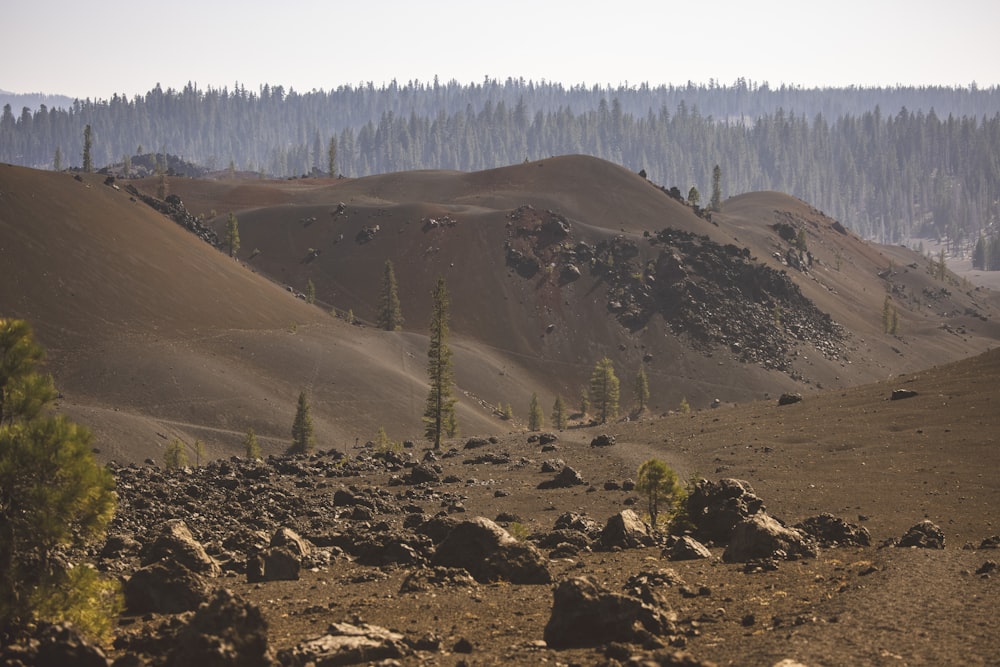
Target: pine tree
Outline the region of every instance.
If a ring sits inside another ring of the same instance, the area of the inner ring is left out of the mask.
[[[116,584],[99,577],[88,567],[74,567],[55,555],[64,546],[82,547],[101,541],[115,510],[114,479],[108,470],[97,465],[92,455],[93,437],[89,431],[60,416],[52,416],[43,409],[57,397],[51,378],[35,372],[45,353],[34,341],[30,326],[22,320],[0,319],[0,637],[37,620],[70,621],[86,632],[102,635],[110,631],[112,619],[121,607]]]
[[[185,445],[180,439],[173,439],[166,447],[164,451],[164,467],[168,469],[176,469],[185,467],[187,464],[187,455],[185,449]]]
[[[62,155],[60,147],[57,146],[55,151],[54,158],[54,170],[58,172],[62,170]]]
[[[315,446],[314,433],[309,404],[306,392],[302,390],[299,395],[296,414],[292,427],[292,443],[288,453],[295,454],[311,454]]]
[[[337,141],[335,136],[331,136],[328,148],[328,169],[330,177],[334,177],[336,174],[337,146]]]
[[[538,431],[544,428],[544,417],[538,398],[537,393],[533,393],[532,396],[529,408],[528,427],[530,431]]]
[[[568,426],[568,420],[564,403],[561,396],[557,395],[553,406],[552,415],[552,421],[557,429],[562,430]]]
[[[615,374],[613,363],[609,358],[605,357],[596,364],[590,379],[590,398],[600,423],[604,423],[618,416],[620,384]]]
[[[91,155],[92,143],[91,139],[92,135],[91,129],[91,125],[87,124],[84,129],[84,140],[82,156],[82,167],[84,172],[88,173],[92,172],[93,168]]]
[[[423,417],[425,428],[425,437],[432,442],[435,450],[440,449],[442,437],[446,431],[457,431],[458,426],[455,411],[455,400],[452,395],[453,374],[452,361],[452,354],[448,345],[449,323],[449,298],[444,278],[439,278],[433,294],[433,302],[428,355],[428,372],[430,388]]]
[[[688,201],[693,207],[697,208],[700,201],[700,194],[696,187],[692,186],[689,192],[687,197]]]
[[[261,458],[261,450],[253,428],[251,426],[247,431],[243,441],[245,456],[248,459],[252,460]]]
[[[195,454],[195,467],[200,467],[201,463],[201,460],[205,457],[206,453],[204,442],[200,439],[196,439],[194,443],[193,447]]]
[[[590,409],[590,397],[588,389],[586,386],[581,388],[580,399],[580,409],[581,415],[585,417],[589,413]]]
[[[721,208],[721,167],[717,164],[713,167],[712,184],[712,192],[710,204],[710,209],[714,212],[718,212]]]
[[[669,510],[676,497],[680,494],[681,490],[676,473],[665,463],[656,459],[651,459],[644,462],[638,469],[635,490],[647,498],[651,524],[655,529],[662,504],[666,504]]]
[[[637,406],[637,410],[640,414],[647,406],[650,395],[647,377],[644,370],[644,367],[640,366],[635,381],[635,398]]]
[[[396,331],[401,330],[404,321],[401,310],[393,264],[390,260],[386,260],[384,268],[383,283],[380,298],[377,322],[378,327],[387,331]]]
[[[311,304],[315,304],[316,292],[315,285],[310,278],[307,282],[305,293],[305,299],[306,303]]]
[[[231,211],[228,215],[225,234],[225,242],[229,249],[229,256],[234,257],[240,248],[240,240],[238,219]]]

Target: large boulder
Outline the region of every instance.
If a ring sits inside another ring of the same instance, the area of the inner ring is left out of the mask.
[[[871,542],[870,533],[863,527],[848,522],[829,513],[824,513],[808,518],[793,527],[812,537],[822,546],[826,547],[837,546],[869,546]]]
[[[711,557],[711,552],[702,544],[693,538],[686,536],[682,536],[673,543],[673,544],[665,553],[669,560],[676,561],[706,559]]]
[[[745,519],[765,509],[763,502],[756,494],[748,481],[727,478],[715,483],[704,479],[697,481],[687,500],[688,518],[696,526],[695,537],[701,541],[723,544],[728,542],[735,526]]]
[[[259,608],[242,600],[227,589],[217,589],[208,603],[199,607],[189,622],[179,633],[170,660],[171,665],[199,665],[213,667],[269,667],[274,664],[268,648],[268,626]]]
[[[208,585],[200,575],[172,561],[159,561],[138,570],[126,581],[123,592],[127,609],[135,614],[150,613],[174,614],[194,610],[207,600],[210,592]]]
[[[573,486],[586,485],[586,482],[579,472],[569,466],[564,466],[556,475],[553,479],[541,482],[538,486],[539,489],[569,488]]]
[[[383,661],[393,661],[407,656],[411,651],[405,642],[404,636],[379,626],[364,624],[353,625],[345,623],[335,623],[330,625],[325,635],[304,642],[290,649],[280,651],[278,656],[280,664],[286,667],[303,667],[310,665],[317,667],[332,667],[345,665],[368,664]]]
[[[896,546],[901,547],[911,547],[935,549],[943,549],[945,546],[945,537],[941,528],[929,520],[925,520],[911,527],[902,537],[898,542]]]
[[[562,581],[554,590],[554,602],[550,617],[544,629],[544,639],[550,648],[588,647],[617,642],[647,644],[650,638],[673,634],[674,627],[667,613],[631,596],[613,593],[603,588],[590,578],[582,577]]]
[[[140,562],[143,566],[166,560],[176,563],[193,572],[210,576],[217,576],[222,572],[219,564],[207,554],[204,548],[193,536],[185,522],[179,519],[173,519],[167,521],[160,526],[156,535],[141,551]]]
[[[815,557],[817,553],[815,542],[800,531],[784,526],[776,519],[763,512],[759,512],[737,524],[733,531],[729,545],[722,556],[725,562],[740,562],[744,563],[758,559]]]
[[[632,509],[627,509],[609,518],[600,537],[600,544],[607,549],[618,547],[623,549],[644,547],[652,545],[654,541],[647,526]]]
[[[546,584],[551,582],[551,576],[546,564],[546,560],[533,544],[519,542],[505,530],[489,519],[479,517],[459,523],[438,546],[432,559],[432,565],[464,568],[479,582],[507,581],[517,584]]]
[[[301,564],[301,556],[289,546],[274,546],[266,549],[250,557],[247,562],[246,570],[247,582],[254,583],[268,581],[291,580],[298,580],[300,576]]]

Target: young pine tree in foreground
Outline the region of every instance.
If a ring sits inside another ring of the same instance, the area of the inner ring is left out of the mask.
[[[449,298],[444,279],[439,278],[433,294],[433,303],[430,330],[430,341],[428,353],[428,372],[430,388],[423,417],[426,439],[433,443],[434,449],[440,449],[442,437],[448,432],[457,432],[458,425],[455,410],[455,400],[452,395],[453,376],[452,361],[452,354],[448,345],[449,323]]]
[[[254,430],[251,426],[247,431],[243,441],[245,456],[248,459],[252,460],[261,458],[261,450]]]
[[[30,326],[22,320],[0,319],[0,636],[9,635],[37,621],[72,622],[80,631],[100,639],[106,638],[121,607],[121,596],[116,582],[102,578],[91,567],[70,564],[56,554],[66,547],[100,543],[115,511],[114,479],[108,470],[97,465],[92,455],[93,437],[88,430],[60,416],[47,415],[43,409],[57,397],[51,378],[35,372],[45,353],[34,341]]]
[[[680,496],[681,488],[676,473],[665,463],[656,459],[650,459],[641,464],[638,470],[636,484],[636,491],[646,497],[651,524],[655,529],[661,510],[672,511],[675,500]]]
[[[234,257],[240,248],[240,241],[238,220],[234,213],[230,212],[228,215],[225,234],[225,242],[228,247],[230,257]]]

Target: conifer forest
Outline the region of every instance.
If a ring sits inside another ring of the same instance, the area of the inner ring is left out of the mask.
[[[1000,216],[1000,89],[993,87],[799,88],[738,80],[732,84],[672,86],[573,86],[520,79],[485,79],[482,83],[428,82],[362,84],[305,92],[265,85],[253,92],[242,86],[203,89],[191,82],[181,90],[155,88],[133,98],[75,100],[63,107],[4,107],[0,125],[0,161],[43,169],[81,168],[86,127],[93,168],[141,176],[141,155],[174,155],[209,172],[289,178],[328,175],[332,163],[336,174],[351,177],[415,169],[480,170],[565,154],[590,154],[645,173],[656,185],[710,193],[715,165],[720,166],[722,198],[750,191],[779,190],[804,199],[864,237],[886,243],[912,243],[917,237],[947,241],[950,254],[970,254],[981,238],[989,245],[998,235]]]

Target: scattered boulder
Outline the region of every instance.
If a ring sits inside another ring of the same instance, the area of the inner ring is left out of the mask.
[[[723,554],[723,560],[730,563],[737,562],[745,563],[761,559],[775,558],[780,559],[784,558],[817,557],[817,549],[815,543],[800,531],[785,526],[765,512],[759,512],[738,523],[733,531],[729,545]]]
[[[538,435],[538,441],[540,445],[544,446],[552,443],[557,441],[559,437],[555,434],[550,432],[543,432]]]
[[[176,614],[197,609],[201,604],[207,601],[210,591],[204,579],[198,574],[177,563],[169,561],[158,561],[136,571],[125,583],[123,589],[127,609],[136,614],[149,613]]]
[[[687,500],[688,517],[696,527],[695,537],[702,541],[710,541],[721,544],[728,542],[734,528],[739,522],[765,509],[763,502],[756,494],[748,481],[727,478],[714,483],[704,479],[697,481]]]
[[[217,562],[209,556],[202,545],[195,539],[184,521],[179,519],[171,519],[161,525],[155,538],[141,550],[140,559],[141,565],[145,566],[160,561],[168,560],[178,564],[192,572],[217,577],[222,571]]]
[[[673,634],[674,627],[667,613],[631,596],[613,593],[601,587],[593,579],[582,577],[562,581],[554,590],[554,602],[550,617],[544,629],[544,639],[548,647],[558,649],[564,648],[596,646],[613,642],[624,642],[646,644],[658,637]]]
[[[357,625],[342,623],[334,623],[329,626],[325,635],[302,643],[293,648],[280,651],[278,655],[279,662],[286,667],[304,667],[311,665],[318,667],[332,667],[346,665],[351,665],[404,658],[411,652],[405,642],[404,636],[382,627],[362,623]]]
[[[943,549],[945,546],[945,537],[943,532],[939,526],[928,520],[924,520],[910,528],[895,545],[901,547],[912,547],[934,549]]]
[[[579,472],[569,466],[564,466],[553,479],[540,482],[537,488],[542,489],[567,488],[574,486],[585,485],[587,482],[583,479]]]
[[[652,545],[654,541],[647,526],[632,509],[627,509],[609,518],[600,536],[600,542],[602,546],[609,549],[614,548],[638,548]]]
[[[309,556],[312,552],[312,548],[310,544],[293,530],[287,527],[281,527],[275,532],[270,541],[269,547],[287,547],[294,553],[301,557]]]
[[[400,590],[400,594],[429,591],[436,588],[469,587],[475,586],[476,582],[464,568],[435,567],[423,567],[412,571],[404,578]]]
[[[546,584],[552,581],[543,555],[531,543],[520,543],[505,530],[492,521],[483,517],[459,523],[437,548],[432,559],[432,565],[464,568],[479,582],[507,581],[517,584]]]
[[[782,406],[794,404],[802,401],[802,395],[799,393],[782,393],[778,400],[778,405]]]
[[[614,445],[616,441],[615,436],[607,434],[601,434],[592,439],[590,446],[593,447],[601,447],[610,446]]]
[[[49,624],[42,621],[33,631],[30,637],[19,643],[0,645],[0,665],[9,666],[35,665],[41,667],[107,667],[110,663],[102,649],[87,642],[70,625]]]
[[[247,581],[251,583],[268,581],[291,580],[298,580],[300,576],[301,564],[301,556],[296,553],[294,549],[288,546],[277,546],[268,548],[252,556],[248,560],[246,570]]]
[[[918,395],[918,392],[913,390],[907,389],[896,389],[891,392],[890,400],[900,400],[914,397]]]
[[[212,667],[269,667],[274,664],[268,648],[267,624],[259,608],[244,601],[227,589],[218,589],[208,603],[200,606],[186,626],[179,633],[170,663],[174,665],[208,665]]]
[[[421,463],[411,469],[406,478],[407,483],[411,484],[434,483],[440,482],[440,475],[433,465],[426,463]]]
[[[711,557],[711,552],[702,544],[693,538],[688,536],[682,536],[674,542],[670,548],[664,552],[668,559],[674,561],[706,559]]]
[[[872,538],[866,528],[848,522],[829,513],[824,513],[813,517],[810,517],[795,525],[794,527],[816,540],[823,547],[855,545],[860,546],[869,546]]]

